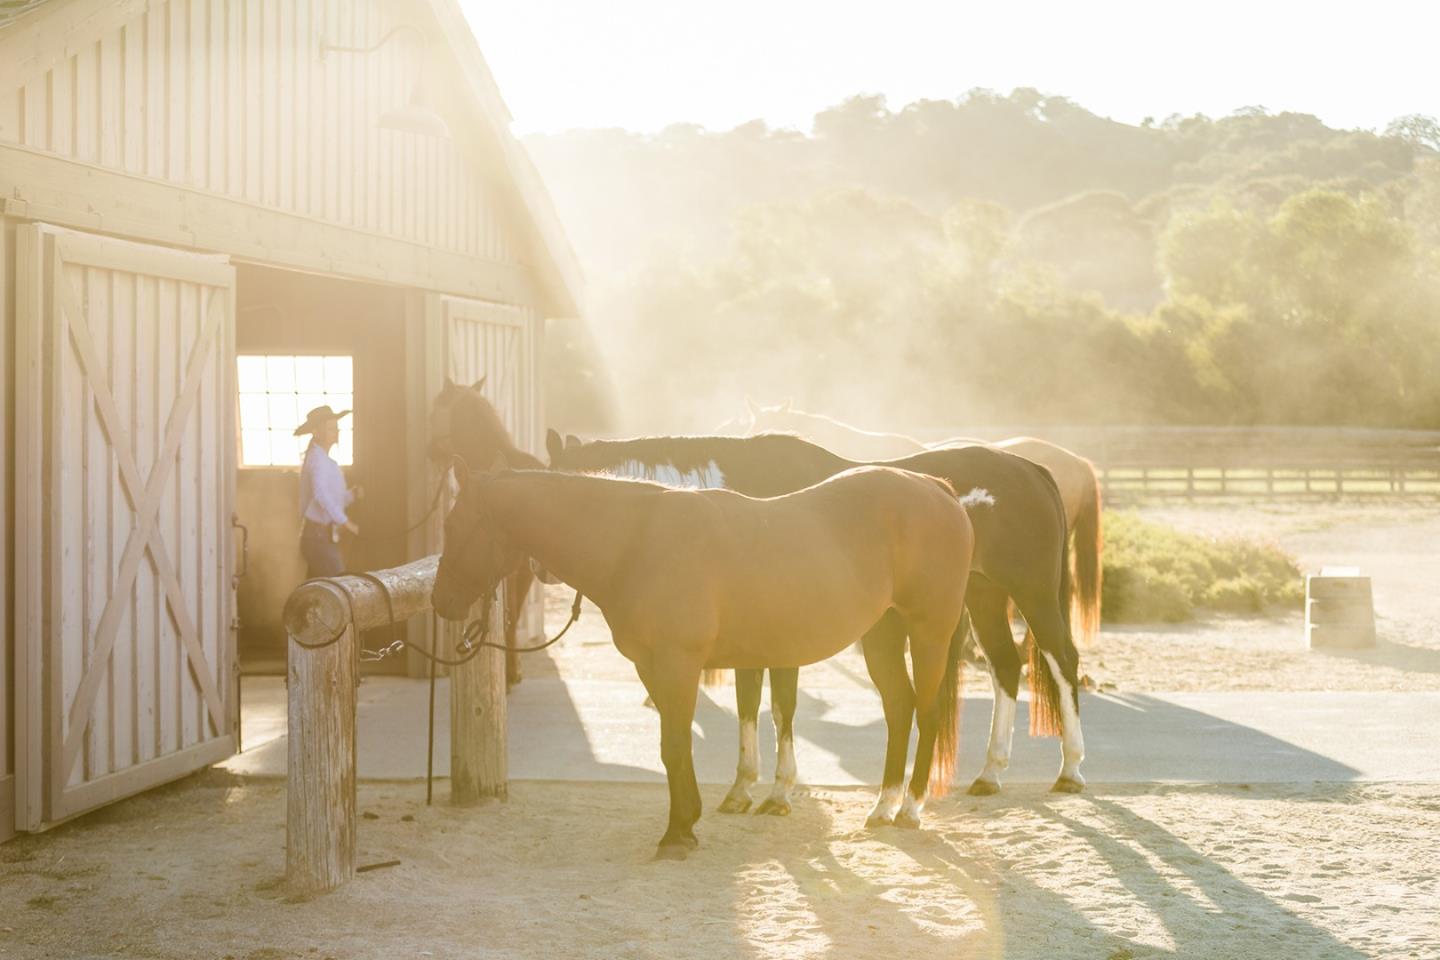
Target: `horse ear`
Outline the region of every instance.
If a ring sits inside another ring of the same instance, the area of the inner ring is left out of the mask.
[[[456,389],[456,385],[452,378],[447,375],[442,390],[443,393],[448,393]]]
[[[482,391],[483,386],[487,378],[485,375],[480,378],[471,386],[472,390],[478,393]]]
[[[554,465],[563,452],[565,445],[559,433],[554,428],[548,428],[546,435],[546,448],[552,465]]]
[[[565,437],[565,450],[581,447],[582,441],[576,436],[572,434],[567,434]]]

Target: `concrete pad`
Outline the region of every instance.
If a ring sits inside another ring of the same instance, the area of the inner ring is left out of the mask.
[[[1084,773],[1092,783],[1175,782],[1232,783],[1323,781],[1440,781],[1440,693],[1224,693],[1083,695],[1082,705],[1087,751]],[[643,706],[644,690],[638,681],[529,677],[510,696],[509,733],[511,777],[523,780],[663,781],[657,713]],[[878,696],[865,684],[843,680],[807,689],[802,677],[796,747],[801,782],[818,786],[873,785],[880,778],[885,734]],[[377,676],[361,683],[359,722],[359,772],[362,779],[411,779],[425,776],[427,681]],[[237,774],[284,777],[286,763],[284,679],[280,677],[246,677],[242,684],[242,752],[220,766]],[[737,732],[731,686],[702,691],[695,723],[695,763],[700,781],[726,785],[733,779]],[[1022,697],[1009,783],[1049,783],[1060,765],[1058,740],[1028,738],[1026,704]],[[989,726],[991,699],[969,697],[964,707],[959,777],[965,783],[979,770]],[[438,776],[448,775],[448,682],[437,683],[435,769]],[[761,754],[767,775],[773,763],[774,740],[768,712],[761,719]]]

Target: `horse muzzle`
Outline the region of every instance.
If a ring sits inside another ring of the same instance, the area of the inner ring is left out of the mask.
[[[458,596],[452,591],[443,588],[437,581],[436,587],[432,590],[431,603],[434,610],[441,618],[449,621],[464,622],[468,617],[475,598],[468,600]]]

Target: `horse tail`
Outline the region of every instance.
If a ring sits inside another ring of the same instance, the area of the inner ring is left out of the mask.
[[[1103,531],[1101,521],[1102,493],[1092,465],[1089,470],[1089,487],[1076,517],[1071,546],[1074,568],[1072,597],[1069,604],[1072,608],[1072,618],[1078,637],[1078,645],[1083,648],[1090,648],[1100,627],[1103,572]]]
[[[961,711],[961,657],[964,639],[969,630],[969,612],[962,614],[961,620],[951,638],[948,651],[946,669],[937,698],[938,724],[928,784],[928,796],[943,797],[948,791],[955,775],[960,733]]]
[[[1033,632],[1027,631],[1030,699],[1030,736],[1059,736],[1062,731],[1059,686]],[[1074,645],[1070,633],[1070,601],[1073,594],[1069,558],[1069,536],[1067,532],[1062,544],[1058,598],[1064,632],[1062,640],[1070,649],[1063,652],[1066,657],[1075,658]]]

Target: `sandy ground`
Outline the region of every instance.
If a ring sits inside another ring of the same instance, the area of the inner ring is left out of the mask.
[[[509,801],[468,809],[424,805],[421,785],[368,783],[360,787],[360,863],[401,860],[324,897],[297,902],[283,888],[285,786],[209,772],[119,804],[51,832],[0,846],[0,957],[288,958],[493,957],[875,957],[890,951],[983,958],[1438,958],[1440,942],[1440,784],[1101,785],[1080,796],[1052,796],[1033,786],[1011,785],[997,798],[951,797],[932,803],[924,831],[864,830],[869,790],[803,790],[790,818],[716,815],[722,788],[706,787],[701,849],[681,864],[649,861],[667,809],[664,787],[637,783],[515,783]],[[1306,652],[1298,616],[1208,621],[1182,628],[1108,630],[1085,659],[1087,673],[1122,690],[1440,690],[1440,522],[1434,509],[1364,508],[1164,508],[1146,514],[1207,533],[1241,532],[1275,538],[1313,569],[1324,563],[1357,563],[1374,577],[1382,646],[1358,655]],[[551,659],[528,663],[531,674],[633,677],[592,610]],[[554,591],[552,625],[563,622],[570,597]]]
[[[1141,508],[1144,517],[1208,536],[1245,536],[1274,541],[1297,558],[1304,572],[1318,572],[1323,565],[1357,566],[1372,579],[1377,621],[1377,647],[1365,651],[1319,652],[1306,649],[1302,612],[1295,611],[1268,617],[1220,617],[1172,627],[1106,627],[1092,650],[1082,651],[1082,668],[1098,682],[1131,691],[1305,690],[1440,691],[1440,510],[1433,505],[1278,505],[1172,506]]]
[[[706,816],[699,828],[703,846],[684,863],[647,862],[664,813],[664,788],[637,784],[516,784],[510,801],[469,809],[423,806],[422,787],[378,784],[361,787],[361,863],[400,859],[398,866],[363,874],[340,891],[303,903],[287,898],[283,887],[284,787],[275,783],[245,785],[204,774],[40,837],[4,846],[0,954],[9,957],[277,958],[510,957],[764,958],[885,956],[889,952],[984,958],[1428,958],[1440,956],[1440,800],[1433,785],[1115,788],[1071,798],[1023,790],[995,798],[952,797],[935,803],[924,831],[863,830],[870,796],[866,791],[809,791],[790,818]]]

